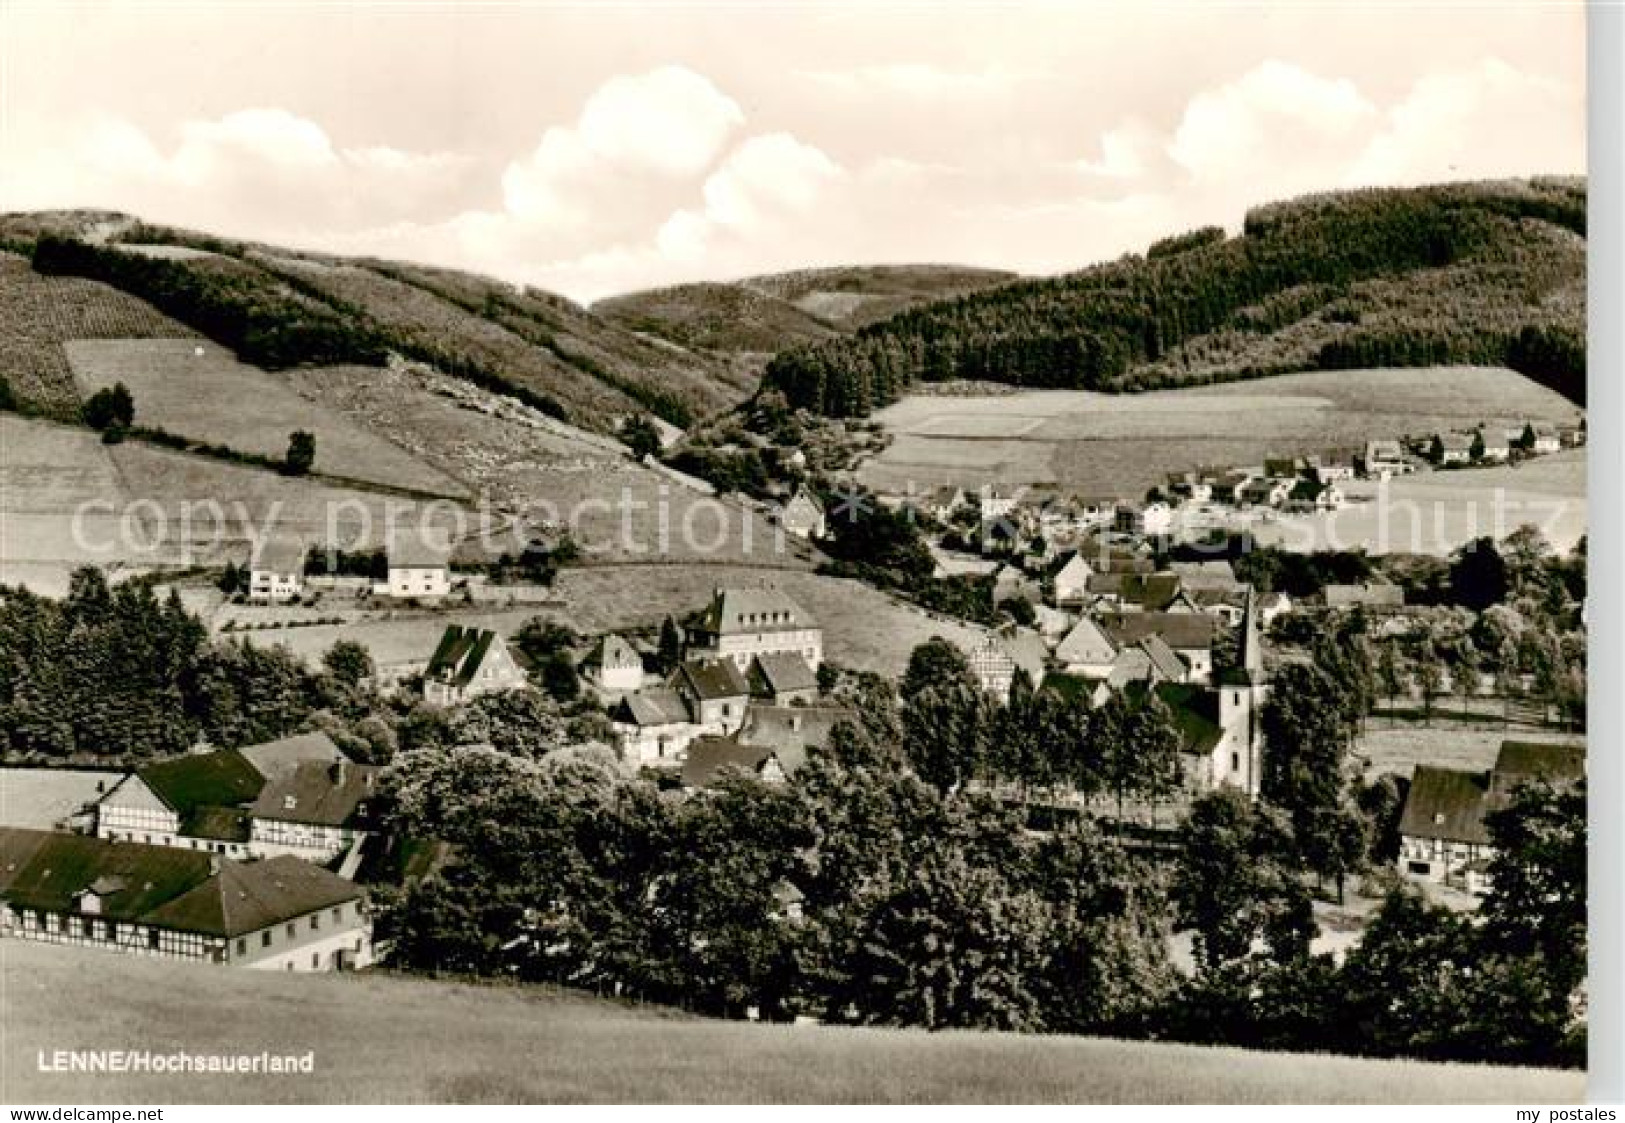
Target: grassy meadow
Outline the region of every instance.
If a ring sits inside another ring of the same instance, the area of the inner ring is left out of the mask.
[[[126,340],[75,340],[63,345],[83,396],[122,381],[134,396],[138,424],[158,427],[178,435],[246,452],[275,457],[285,454],[289,434],[297,429],[311,432],[317,438],[315,471],[442,495],[461,496],[467,487],[380,436],[296,394],[282,377],[239,362],[216,343],[186,339],[130,339]],[[331,369],[303,371],[305,378],[335,377]]]
[[[895,436],[891,446],[862,469],[862,482],[881,490],[902,490],[910,479],[921,488],[944,482],[975,486],[994,478],[1006,483],[1053,482],[1088,493],[1138,496],[1172,471],[1208,465],[1257,465],[1267,456],[1286,456],[1359,445],[1369,438],[1390,438],[1493,421],[1572,420],[1580,412],[1571,403],[1520,375],[1504,369],[1449,367],[1426,369],[1311,372],[1209,386],[1120,395],[1075,391],[1039,391],[978,396],[911,395],[874,415]]]
[[[544,989],[486,987],[385,976],[306,976],[165,963],[8,940],[0,944],[0,1022],[9,1028],[0,1049],[0,1098],[12,1103],[431,1102],[1402,1102],[1567,1103],[1585,1094],[1581,1073],[1378,1061],[1062,1037],[770,1026],[693,1019],[659,1008],[634,1008]],[[87,1075],[38,1072],[39,1049],[149,1048],[158,1051],[315,1053],[312,1076]]]
[[[1535,730],[1524,727],[1501,728],[1480,726],[1463,728],[1444,722],[1436,725],[1408,724],[1370,728],[1359,736],[1354,752],[1355,759],[1362,762],[1367,778],[1393,772],[1408,779],[1418,764],[1468,771],[1487,771],[1494,763],[1501,743],[1506,740],[1583,744],[1585,736],[1552,730]]]

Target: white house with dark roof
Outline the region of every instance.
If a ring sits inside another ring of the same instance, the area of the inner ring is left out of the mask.
[[[388,575],[384,584],[374,587],[374,592],[398,598],[439,598],[450,593],[450,546],[444,535],[428,527],[417,527],[393,535],[387,548]]]
[[[609,693],[635,691],[642,687],[645,674],[642,657],[632,645],[619,635],[611,633],[604,636],[595,646],[580,668],[583,677],[599,690]]]
[[[747,676],[752,697],[776,705],[813,701],[818,695],[818,673],[798,654],[781,652],[759,655],[753,660]]]
[[[1093,679],[1104,678],[1110,671],[1117,657],[1117,648],[1092,616],[1084,615],[1056,648],[1054,657],[1066,673]]]
[[[751,691],[748,679],[733,661],[726,659],[690,659],[679,666],[667,682],[687,706],[690,719],[698,726],[724,734],[737,730],[744,722]]]
[[[372,814],[380,768],[342,760],[332,763],[304,761],[268,780],[251,807],[251,847],[257,857],[288,855],[319,863],[327,862],[359,843],[375,829]]]
[[[458,704],[483,694],[529,687],[528,677],[501,636],[488,629],[448,625],[424,672],[423,685],[425,700],[436,705]]]
[[[688,705],[675,689],[662,685],[627,694],[611,708],[610,717],[622,759],[637,766],[674,766],[682,763],[691,743],[706,732],[706,727],[692,720]]]
[[[765,587],[717,588],[699,624],[690,632],[689,654],[698,659],[730,659],[742,673],[757,655],[777,653],[799,654],[815,671],[823,661],[823,631],[805,610],[779,588]]]
[[[273,537],[261,541],[256,545],[249,562],[249,583],[248,596],[250,600],[264,602],[286,601],[302,595],[304,588],[304,569],[307,551],[303,543],[292,539]]]

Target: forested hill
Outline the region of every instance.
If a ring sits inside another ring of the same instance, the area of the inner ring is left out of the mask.
[[[975,292],[1016,278],[1014,274],[975,267],[921,264],[829,267],[758,276],[730,282],[685,284],[625,294],[597,302],[591,311],[628,328],[667,339],[681,345],[726,353],[769,354],[797,344],[810,343],[843,335],[922,304]]]
[[[838,416],[859,416],[892,401],[916,381],[976,379],[1026,386],[1132,391],[1301,370],[1464,363],[1507,365],[1583,404],[1584,378],[1586,184],[1582,179],[1543,179],[1402,189],[1369,189],[1276,203],[1249,211],[1239,237],[1211,227],[1155,243],[1145,252],[1068,275],[1016,282],[908,310],[845,337],[788,348],[770,362],[766,379],[795,405]]]
[[[725,356],[697,353],[662,340],[649,340],[559,296],[477,275],[409,263],[311,253],[144,224],[128,215],[79,211],[0,215],[0,250],[28,257],[36,274],[49,278],[88,278],[126,293],[109,295],[108,305],[132,297],[236,352],[241,359],[268,369],[350,363],[378,366],[392,352],[512,396],[586,428],[609,431],[625,413],[651,412],[681,427],[737,403],[754,389],[757,373]],[[0,304],[21,317],[49,318],[49,313],[0,292]],[[11,336],[48,339],[50,324],[37,323],[0,337],[0,345],[20,346]],[[35,355],[12,355],[0,346],[0,358],[25,367],[51,365]]]

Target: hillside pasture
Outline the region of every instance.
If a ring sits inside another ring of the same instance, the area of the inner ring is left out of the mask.
[[[13,1103],[677,1102],[932,1103],[944,1102],[1167,1103],[1277,1102],[1570,1103],[1584,1098],[1584,1075],[1573,1072],[1383,1061],[1054,1036],[775,1026],[694,1019],[660,1008],[624,1006],[547,988],[489,987],[388,975],[304,975],[197,966],[10,940],[0,946],[0,1021],[9,1028],[0,1047],[0,1098]],[[153,1050],[213,1054],[313,1055],[312,1075],[80,1074],[40,1072],[40,1050],[130,1048],[133,1041]]]
[[[316,472],[442,495],[460,496],[466,492],[464,485],[375,433],[298,395],[283,377],[242,363],[211,340],[73,340],[63,346],[83,396],[122,381],[135,399],[138,424],[158,427],[180,436],[263,456],[280,457],[286,452],[289,433],[300,429],[316,436]],[[342,377],[343,367],[302,370],[304,379]]]
[[[68,340],[127,338],[193,338],[191,329],[165,316],[141,300],[99,282],[74,277],[46,276],[35,273],[26,257],[0,251],[0,370],[20,400],[57,415],[76,412],[80,399],[63,346]]]
[[[775,529],[765,518],[735,502],[709,499],[631,461],[622,445],[414,364],[398,364],[379,370],[348,368],[330,379],[307,371],[289,372],[295,390],[312,401],[390,439],[441,470],[468,482],[493,508],[519,513],[529,520],[567,529],[584,552],[602,562],[652,559],[743,564],[751,561],[809,569],[813,563],[806,547],[792,539],[779,550]]]
[[[1309,372],[1220,385],[1115,395],[1078,391],[1039,391],[978,396],[911,395],[874,415],[896,437],[891,446],[860,469],[860,481],[877,490],[902,492],[911,481],[917,490],[945,483],[967,486],[1051,482],[1086,493],[1138,497],[1172,472],[1206,466],[1258,465],[1266,458],[1361,446],[1365,440],[1467,427],[1481,422],[1512,423],[1532,419],[1571,421],[1580,414],[1570,402],[1514,372],[1497,368],[1445,367],[1424,369]]]

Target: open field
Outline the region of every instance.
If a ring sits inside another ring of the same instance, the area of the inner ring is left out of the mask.
[[[1530,418],[1568,421],[1579,415],[1575,405],[1517,373],[1501,369],[1451,367],[1424,369],[1309,372],[1249,381],[1136,394],[1111,395],[1079,391],[1040,391],[979,396],[912,395],[875,414],[896,438],[888,449],[861,469],[860,480],[876,490],[903,491],[911,480],[918,490],[944,483],[975,486],[993,479],[1006,483],[1054,482],[1088,493],[1137,497],[1172,471],[1208,465],[1257,465],[1267,456],[1286,456],[1359,445],[1369,438],[1389,438],[1492,421],[1519,422]]]
[[[769,1026],[691,1019],[661,1009],[637,1009],[539,989],[489,988],[398,977],[297,975],[174,964],[8,940],[0,943],[0,1022],[8,1027],[0,1057],[0,1098],[12,1103],[427,1102],[1313,1102],[1568,1103],[1585,1094],[1581,1073],[1277,1054],[1069,1037]],[[312,1076],[91,1075],[38,1072],[40,1049],[136,1048],[220,1054],[314,1054]]]
[[[568,615],[579,631],[592,632],[659,624],[666,615],[680,617],[706,605],[717,585],[748,586],[769,583],[783,590],[807,610],[823,629],[826,659],[839,664],[899,678],[914,647],[937,634],[969,647],[980,641],[982,632],[968,625],[931,615],[857,581],[805,573],[723,566],[677,565],[566,568],[554,586],[570,607]]]
[[[304,371],[289,372],[295,390],[330,410],[340,412],[475,488],[493,506],[566,527],[585,552],[605,561],[646,559],[655,552],[672,559],[740,563],[756,560],[804,569],[812,568],[812,552],[792,539],[781,553],[775,547],[775,531],[767,520],[735,503],[702,496],[632,462],[620,444],[415,365],[398,365],[385,370],[348,368],[331,378]]]
[[[378,616],[346,624],[256,629],[240,629],[224,634],[229,638],[243,638],[258,646],[282,646],[314,665],[338,639],[351,640],[367,646],[377,666],[427,661],[448,624],[489,629],[509,637],[531,618],[547,611],[535,606],[505,610],[454,609],[438,612],[403,610],[392,616]],[[342,598],[332,597],[325,600],[318,614],[333,615],[341,613]]]
[[[0,826],[39,829],[53,829],[101,798],[124,774],[112,771],[72,770],[56,768],[0,768]]]
[[[251,453],[279,457],[286,452],[288,435],[295,430],[309,431],[317,438],[315,471],[437,494],[461,496],[468,490],[461,483],[383,438],[336,413],[319,407],[293,391],[283,377],[242,363],[215,343],[185,339],[74,340],[63,345],[83,397],[119,381],[129,388],[136,404],[137,424],[159,427],[178,435]],[[300,372],[305,380],[340,376],[343,372],[322,368]]]
[[[353,491],[134,442],[106,446],[89,430],[0,414],[0,581],[25,583],[36,592],[60,595],[73,568],[91,563],[126,572],[163,567],[223,563],[228,557],[243,562],[254,534],[274,532],[313,541],[326,541],[332,527],[341,539],[381,545],[389,517],[407,525],[423,505],[370,492]]]
[[[1363,761],[1366,777],[1372,778],[1385,773],[1394,773],[1408,779],[1418,764],[1469,771],[1485,771],[1493,765],[1501,743],[1507,739],[1553,743],[1584,744],[1584,735],[1523,728],[1453,728],[1448,725],[1428,726],[1418,724],[1368,730],[1359,737],[1354,752],[1355,759]]]
[[[98,282],[76,277],[46,276],[35,273],[25,257],[0,251],[0,372],[12,385],[18,397],[40,407],[60,411],[76,410],[79,398],[62,344],[70,340],[143,337],[192,338],[195,333],[142,301]]]
[[[1247,523],[1259,542],[1303,550],[1329,548],[1364,548],[1372,554],[1406,552],[1442,555],[1483,534],[1501,537],[1525,523],[1538,527],[1556,548],[1567,552],[1587,530],[1586,450],[1570,449],[1511,466],[1464,469],[1402,476],[1383,484],[1354,480],[1343,487],[1351,505],[1340,510],[1308,516],[1271,515],[1267,520]]]

